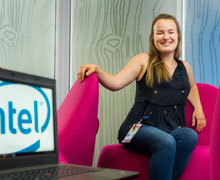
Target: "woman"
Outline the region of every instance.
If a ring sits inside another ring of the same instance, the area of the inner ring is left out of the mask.
[[[136,93],[135,102],[126,119],[121,126],[119,131],[118,138],[125,148],[143,155],[151,156],[149,167],[149,180],[172,180],[178,178],[185,168],[196,145],[198,137],[196,132],[190,128],[186,128],[186,124],[184,108],[187,97],[194,107],[193,120],[193,125],[199,133],[207,125],[202,108],[197,87],[193,79],[193,73],[189,64],[185,61],[178,60],[180,56],[181,44],[181,33],[179,25],[175,17],[168,14],[161,14],[154,19],[151,27],[150,40],[150,49],[148,54],[144,52],[135,56],[117,75],[112,75],[105,72],[97,66],[92,64],[81,66],[78,75],[78,80],[83,82],[85,74],[87,77],[92,73],[96,73],[101,84],[108,89],[115,91],[123,88],[134,80],[136,80]],[[126,136],[133,125],[140,123],[140,128],[132,139],[126,138]]]

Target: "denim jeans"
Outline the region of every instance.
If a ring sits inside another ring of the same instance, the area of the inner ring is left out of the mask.
[[[142,125],[142,126],[130,143],[124,144],[124,147],[132,151],[136,152],[145,156],[150,156],[149,173],[149,180],[176,180],[180,176],[187,164],[190,158],[192,151],[194,150],[197,143],[198,137],[197,133],[193,129],[184,127],[182,128],[178,128],[174,130],[169,133],[163,131],[155,127],[147,125]]]

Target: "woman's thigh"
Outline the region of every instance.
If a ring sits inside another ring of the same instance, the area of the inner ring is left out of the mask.
[[[174,137],[168,133],[165,132],[155,127],[147,125],[142,125],[142,126],[134,137],[130,143],[127,143],[123,144],[125,148],[143,155],[152,155],[153,152],[165,149],[168,150],[170,149],[171,151],[175,150],[176,146],[176,142]]]

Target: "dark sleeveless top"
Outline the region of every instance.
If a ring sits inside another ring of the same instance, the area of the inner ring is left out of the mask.
[[[142,124],[150,125],[158,128],[168,133],[173,130],[179,127],[186,127],[185,113],[184,108],[190,89],[190,86],[187,72],[183,63],[181,60],[177,60],[177,66],[174,72],[170,81],[168,82],[163,82],[159,85],[155,79],[156,74],[154,74],[154,84],[152,88],[146,86],[146,72],[140,81],[136,82],[136,91],[135,102],[133,106],[127,116],[127,117],[120,127],[118,135],[118,139],[120,143],[123,139],[133,124],[143,119]],[[145,119],[142,118],[147,116],[149,118]]]

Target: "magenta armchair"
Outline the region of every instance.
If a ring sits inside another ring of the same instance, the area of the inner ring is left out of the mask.
[[[210,168],[209,164],[210,160],[210,143],[211,127],[214,107],[218,91],[216,87],[206,84],[197,84],[199,90],[200,96],[201,101],[207,122],[207,126],[202,132],[198,134],[198,143],[195,150],[193,152],[189,163],[181,176],[179,180],[210,180]],[[119,144],[108,145],[103,147],[100,153],[97,165],[99,167],[112,168],[126,170],[136,171],[140,172],[140,176],[139,176],[138,180],[148,180],[148,168],[150,157],[145,157],[133,152],[131,152],[125,149]],[[191,128],[193,107],[188,101],[186,107],[186,112],[187,126]],[[212,180],[217,180],[216,178]],[[219,125],[220,128],[220,122]]]
[[[77,164],[90,166],[92,165],[95,143],[96,134],[98,129],[98,120],[97,116],[98,110],[98,102],[99,88],[97,76],[93,74],[88,77],[80,84],[77,80],[74,84],[59,108],[57,112],[58,128],[59,160],[60,162],[67,163]]]
[[[220,91],[218,91],[218,95],[217,98],[214,112],[213,117],[211,137],[210,148],[210,157],[211,155],[210,162],[210,170],[211,180],[219,180],[220,178],[220,169],[219,171],[220,163]],[[220,87],[219,88],[220,90]]]

